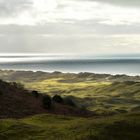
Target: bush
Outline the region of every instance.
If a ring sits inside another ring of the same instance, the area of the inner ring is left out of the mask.
[[[52,103],[51,97],[49,95],[45,95],[44,97],[43,95],[43,101],[42,99],[43,107],[46,109],[51,109]]]
[[[20,83],[12,82],[11,85],[17,89],[24,90],[24,85],[23,85]]]
[[[38,91],[33,90],[32,93],[33,96],[37,98],[39,97],[39,95]]]
[[[66,105],[72,106],[75,107],[76,105],[74,101],[73,102],[72,98],[68,97],[66,97],[64,101]]]
[[[54,101],[58,103],[63,103],[63,99],[60,95],[56,95],[51,99]]]
[[[2,91],[0,89],[0,95],[2,95]]]

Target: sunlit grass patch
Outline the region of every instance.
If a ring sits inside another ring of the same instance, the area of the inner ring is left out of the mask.
[[[140,88],[140,83],[132,82],[118,82],[114,83],[101,81],[88,80],[82,81],[68,82],[68,80],[63,77],[61,78],[53,78],[40,81],[39,82],[25,83],[26,88],[30,89],[34,89],[40,91],[40,92],[45,94],[49,94],[52,96],[55,94],[61,94],[61,96],[71,96],[75,98],[77,103],[91,110],[96,110],[99,108],[102,110],[113,110],[114,112],[118,111],[122,112],[129,111],[137,106],[140,102],[140,91],[139,86]]]
[[[75,90],[84,90],[94,87],[98,87],[98,86],[102,87],[103,86],[111,84],[108,82],[99,82],[99,83],[92,81],[93,82],[88,82],[84,81],[86,82],[70,83],[63,83],[58,81],[61,79],[62,81],[62,78],[56,78],[58,79],[52,79],[44,80],[40,82],[36,82],[30,83],[25,84],[26,87],[31,89],[35,89],[40,91],[43,92],[52,92],[59,91],[57,92],[61,91],[59,92],[63,91],[63,93],[66,92],[66,93],[68,92],[72,92],[74,91],[75,93]]]

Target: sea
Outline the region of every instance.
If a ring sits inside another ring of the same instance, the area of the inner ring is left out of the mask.
[[[136,75],[140,75],[140,58],[136,57],[101,57],[74,55],[55,55],[57,54],[49,55],[39,55],[41,54],[35,55],[31,54],[27,55],[23,54],[17,55],[2,55],[4,54],[0,55],[0,69],[3,70],[24,70],[29,71],[27,70],[36,71],[40,71],[51,72],[58,71],[66,73],[74,73],[87,72],[103,74],[103,73],[108,74],[117,74]]]

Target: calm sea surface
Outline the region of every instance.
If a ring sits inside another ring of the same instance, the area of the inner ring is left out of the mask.
[[[68,72],[87,72],[100,73],[119,74],[139,75],[140,75],[140,59],[136,58],[123,58],[117,59],[119,58],[106,59],[87,57],[76,57],[56,56],[28,56],[25,55],[21,56],[16,56],[12,55],[14,56],[0,56],[0,69],[24,70],[43,71],[51,72],[55,71]]]

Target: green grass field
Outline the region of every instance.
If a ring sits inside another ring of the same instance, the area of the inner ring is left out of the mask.
[[[140,106],[140,91],[139,86],[140,88],[140,83],[136,82],[114,82],[116,83],[110,82],[99,82],[91,80],[80,81],[70,82],[71,81],[63,78],[53,78],[51,79],[34,82],[28,83],[23,83],[27,89],[35,89],[41,92],[41,93],[53,95],[56,94],[60,94],[63,96],[73,96],[78,104],[98,113],[103,114],[108,114],[124,113],[132,110]]]
[[[42,115],[38,115],[27,118],[17,120],[11,119],[4,120],[0,120],[0,140],[136,140],[140,139],[139,131],[140,129],[140,113],[133,113],[135,114],[130,114],[114,116],[110,117],[96,117],[88,118],[70,117],[55,115],[50,115],[46,114]]]
[[[63,96],[72,96],[78,105],[86,108],[100,114],[110,114],[123,113],[128,112],[134,110],[139,111],[140,109],[140,76],[115,75],[102,74],[84,73],[75,74],[73,73],[63,73],[59,72],[49,73],[42,72],[22,71],[0,71],[0,76],[3,80],[11,82],[15,81],[18,82],[22,83],[27,89],[40,91],[41,93],[53,95],[56,94],[60,94]]]
[[[43,94],[48,94],[52,96],[59,94],[63,97],[67,96],[71,96],[75,103],[80,107],[86,108],[93,111],[94,115],[88,118],[57,115],[51,114],[42,114],[28,117],[20,119],[0,119],[0,140],[139,140],[140,138],[140,84],[139,77],[117,76],[113,76],[110,78],[114,80],[107,80],[111,75],[104,76],[106,75],[82,74],[77,75],[75,74],[71,74],[53,73],[51,74],[39,72],[35,73],[31,72],[17,72],[11,71],[1,76],[4,77],[6,81],[14,81],[22,83],[26,89],[32,90],[36,90]],[[13,89],[13,94],[11,97],[11,89],[9,94],[4,94],[8,92],[6,90],[3,95],[10,95],[8,99],[11,99],[15,92]],[[11,105],[15,104],[15,100],[7,109],[10,109]],[[132,80],[131,78],[135,80],[129,81],[128,79]],[[17,99],[17,95],[21,96],[17,93],[16,96]],[[25,96],[23,98],[26,102]],[[56,106],[61,109],[60,106]],[[3,111],[7,111],[6,109]],[[22,110],[18,111],[21,112]]]

